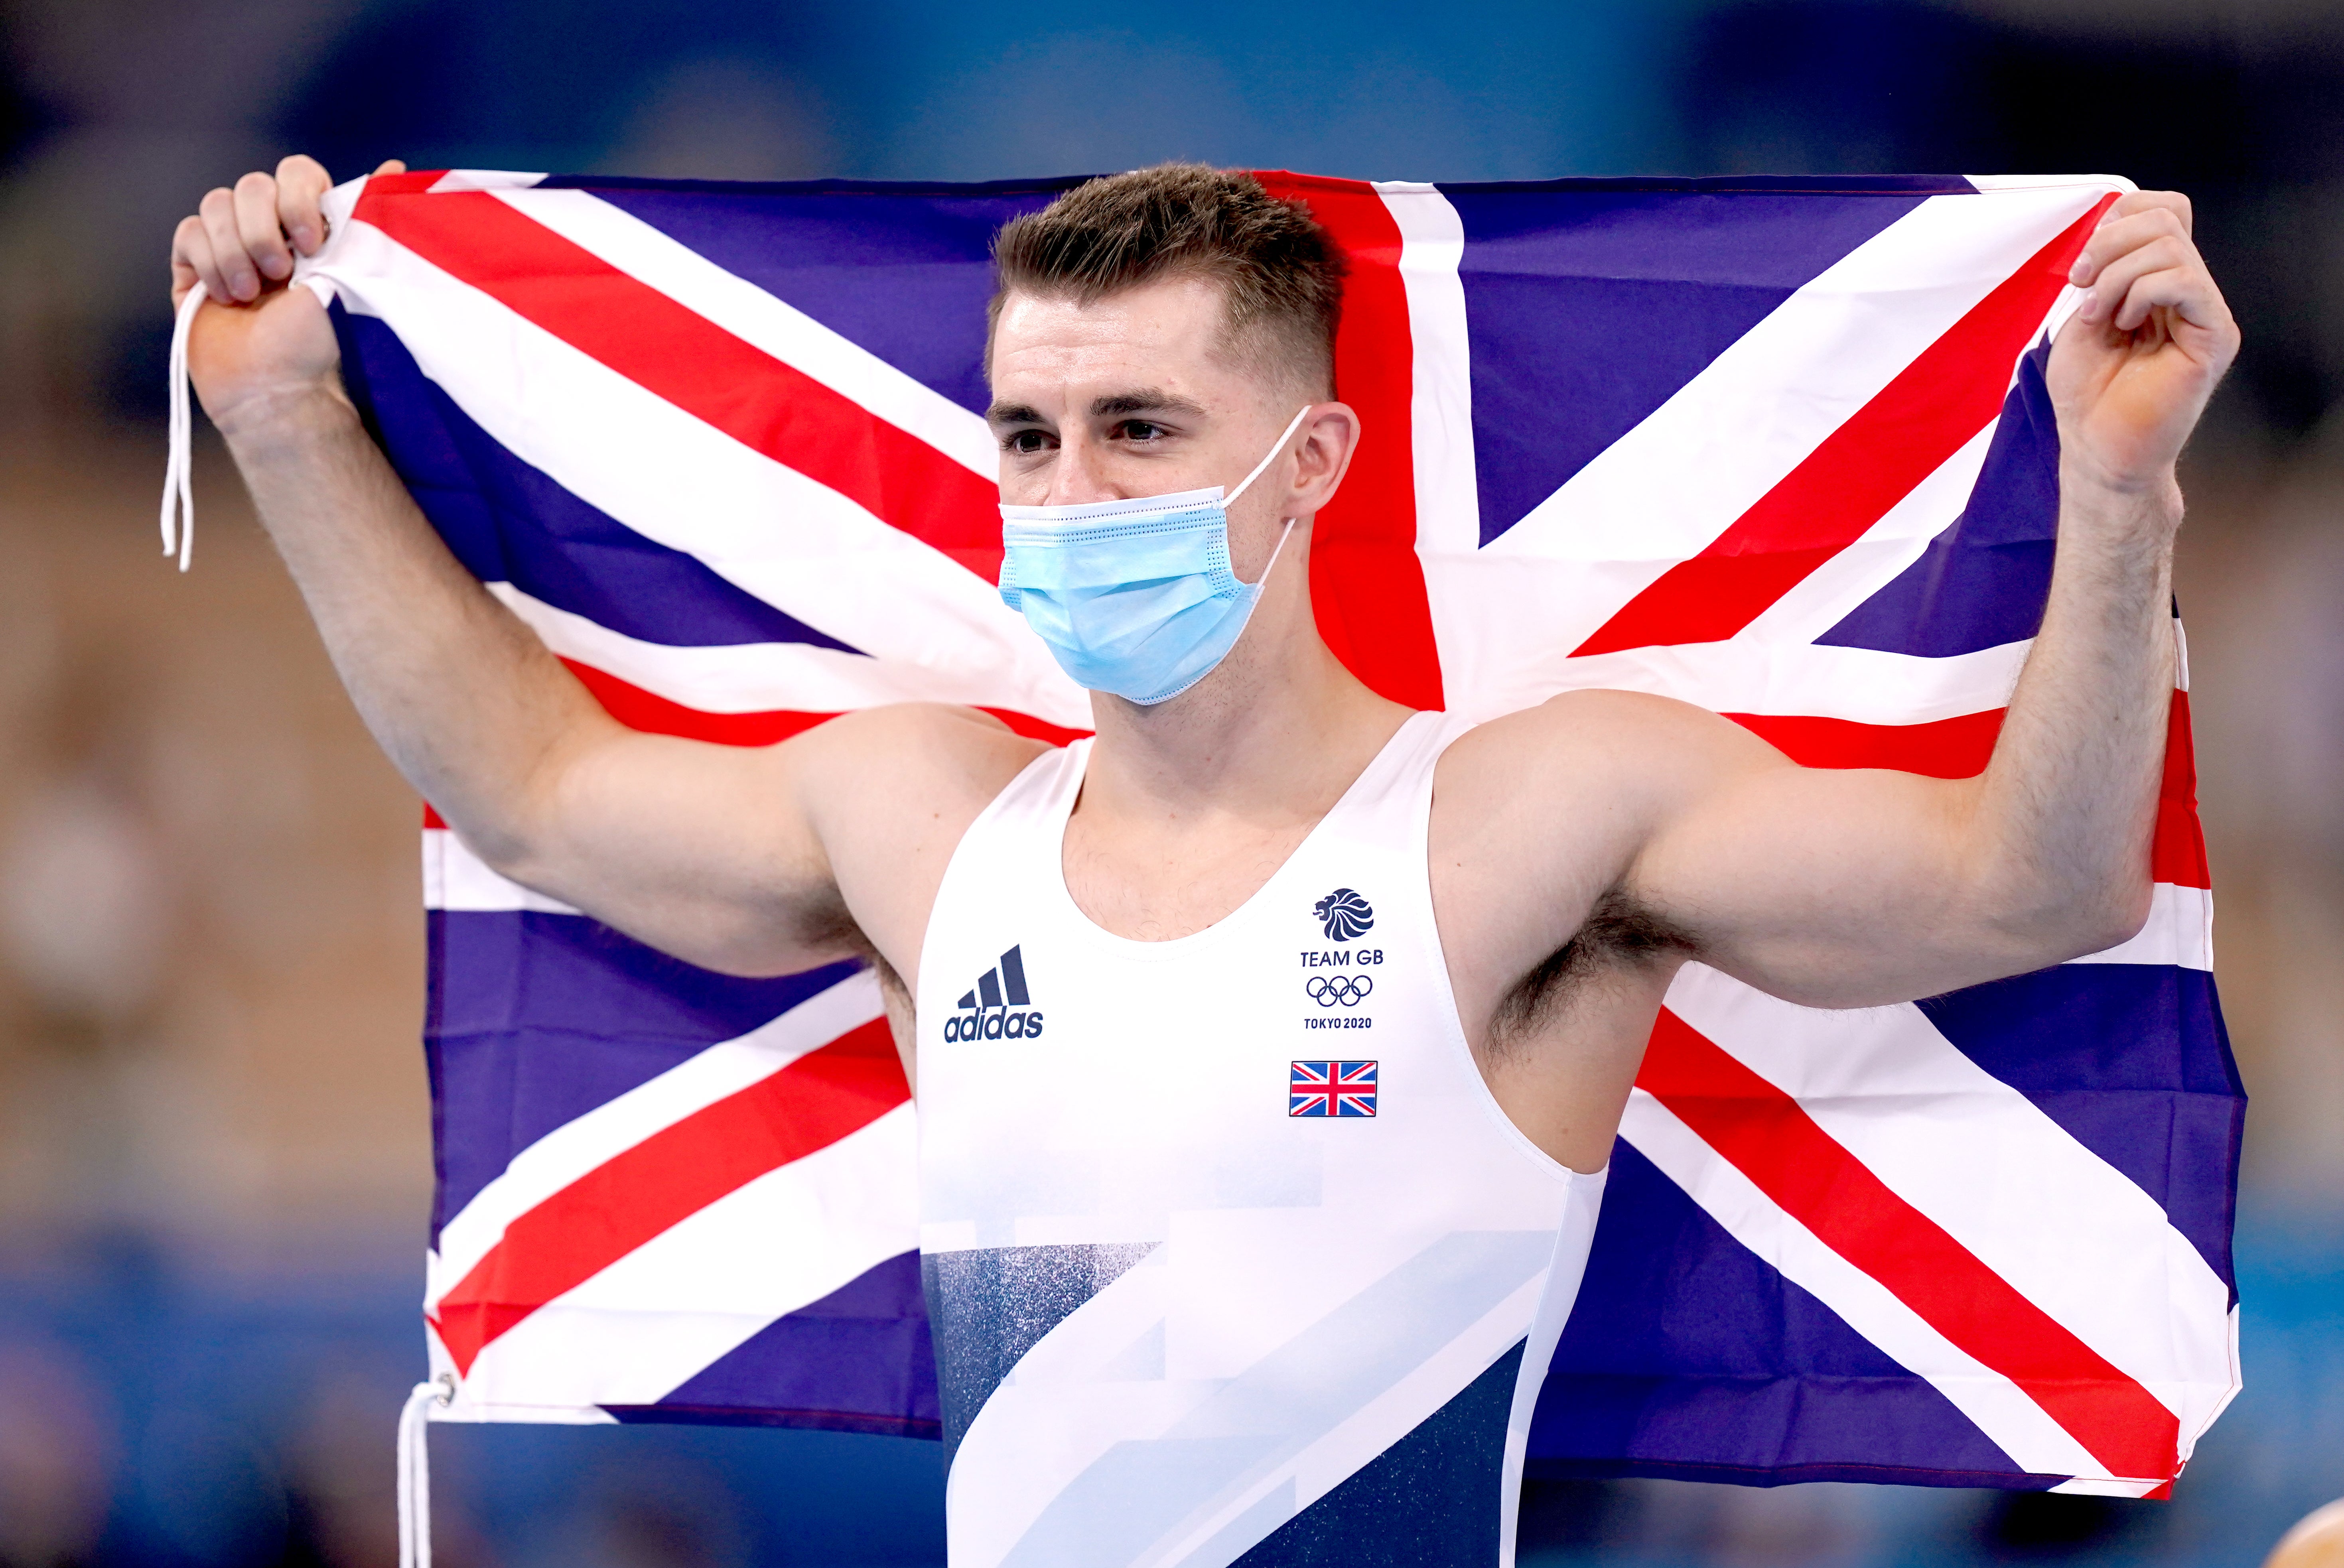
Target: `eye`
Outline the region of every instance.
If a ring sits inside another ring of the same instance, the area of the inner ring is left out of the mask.
[[[1125,420],[1117,426],[1117,433],[1123,440],[1138,444],[1147,444],[1161,439],[1169,433],[1163,426],[1155,422],[1142,420]]]
[[[1003,444],[1005,450],[1019,455],[1033,455],[1046,450],[1050,444],[1046,432],[1035,429],[1026,429],[1015,431],[1004,438]]]

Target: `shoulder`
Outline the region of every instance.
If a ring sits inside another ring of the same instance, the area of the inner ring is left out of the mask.
[[[1480,737],[1546,744],[1563,738],[1603,739],[1608,741],[1692,731],[1723,723],[1715,713],[1676,699],[1642,692],[1599,688],[1564,692],[1540,703],[1475,726],[1459,744]]]
[[[810,822],[832,844],[855,839],[878,846],[956,840],[971,821],[1032,762],[1051,749],[1046,743],[1016,734],[998,719],[976,710],[939,703],[903,703],[844,713],[774,748],[789,784]]]
[[[834,719],[774,749],[788,757],[788,783],[821,845],[848,916],[901,975],[914,975],[926,920],[946,866],[969,825],[1020,772],[1051,749],[1046,743],[1016,734],[999,720],[974,709],[909,703],[862,711]]]
[[[1591,689],[1563,693],[1535,705],[1482,723],[1456,739],[1442,758],[1439,783],[1443,793],[1512,794],[1526,785],[1571,780],[1588,786],[1632,789],[1642,798],[1667,797],[1673,783],[1694,788],[1723,771],[1788,764],[1781,754],[1746,730],[1709,710],[1666,696],[1622,690]]]
[[[877,784],[913,783],[930,787],[942,784],[981,792],[987,800],[1036,758],[1051,749],[1046,743],[1015,733],[1000,719],[978,710],[951,704],[910,703],[885,705],[840,715],[787,744],[809,760],[850,763]]]

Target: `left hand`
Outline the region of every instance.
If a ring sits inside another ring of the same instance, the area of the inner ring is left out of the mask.
[[[2063,460],[2113,489],[2136,491],[2170,484],[2177,457],[2240,344],[2239,329],[2191,238],[2191,207],[2187,197],[2172,191],[2128,193],[2110,207],[2070,273],[2071,282],[2088,290],[2081,306],[2058,334],[2048,363],[2048,387],[2057,415]]]

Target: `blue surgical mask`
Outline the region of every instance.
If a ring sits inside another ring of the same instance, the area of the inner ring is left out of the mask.
[[[1089,690],[1108,692],[1145,706],[1167,701],[1197,683],[1221,663],[1242,633],[1292,526],[1290,518],[1260,582],[1248,584],[1235,577],[1228,554],[1227,510],[1271,464],[1310,411],[1306,405],[1255,470],[1224,500],[1220,487],[1090,504],[1023,507],[1002,504],[1005,550],[1000,592],[1005,602],[1022,612],[1070,678]]]

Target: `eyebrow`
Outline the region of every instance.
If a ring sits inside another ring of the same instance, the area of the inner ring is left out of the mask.
[[[1153,388],[1096,398],[1091,405],[1091,413],[1096,418],[1152,413],[1168,413],[1201,417],[1207,412],[1202,406],[1189,400]]]
[[[1187,399],[1157,389],[1150,388],[1098,397],[1091,404],[1089,412],[1094,419],[1146,414],[1176,414],[1200,418],[1207,412],[1202,406]],[[1045,424],[1048,423],[1036,409],[1024,403],[998,403],[988,409],[985,417],[989,424],[999,427]]]

